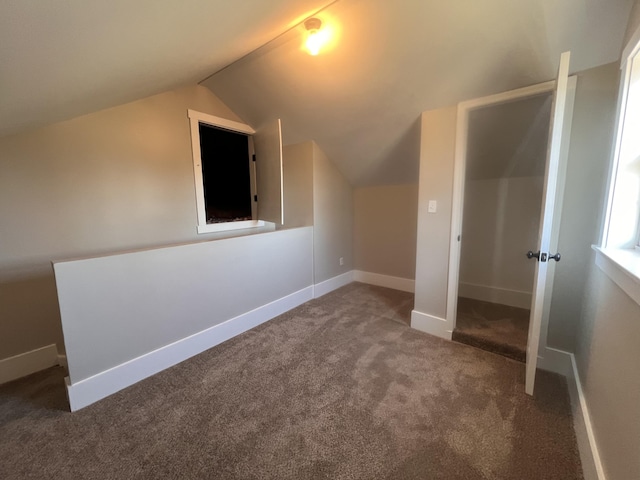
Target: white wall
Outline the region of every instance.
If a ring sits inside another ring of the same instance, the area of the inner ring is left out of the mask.
[[[0,303],[2,310],[0,317],[0,360],[56,342],[61,349],[62,340],[51,260],[212,238],[216,235],[196,235],[196,216],[188,112],[189,108],[235,120],[241,120],[205,87],[194,86],[165,93],[0,140]]]
[[[459,296],[500,303],[529,309],[530,303],[536,264],[525,256],[526,250],[536,248],[544,181],[543,177],[488,178],[466,181],[465,186],[459,284]]]
[[[408,279],[415,279],[418,194],[418,184],[368,187],[354,189],[354,242],[355,270]]]
[[[312,229],[308,227],[234,238],[165,247],[54,264],[71,382],[76,383],[255,309],[312,285]]]

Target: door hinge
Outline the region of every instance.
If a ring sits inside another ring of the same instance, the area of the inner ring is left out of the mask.
[[[256,156],[254,153],[252,156],[252,161],[255,162],[256,162]]]
[[[254,202],[257,202],[258,200],[258,196],[256,195],[254,195]]]

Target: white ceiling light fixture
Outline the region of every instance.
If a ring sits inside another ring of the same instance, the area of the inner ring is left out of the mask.
[[[304,25],[307,31],[307,37],[305,45],[310,55],[315,56],[319,54],[320,50],[327,40],[327,31],[321,29],[322,25],[322,21],[318,18],[313,17],[305,20]]]

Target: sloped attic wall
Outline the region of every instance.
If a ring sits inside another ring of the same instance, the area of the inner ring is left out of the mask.
[[[0,360],[54,343],[63,347],[55,285],[50,261],[174,243],[211,239],[214,235],[197,235],[190,133],[187,108],[239,121],[238,117],[205,87],[193,86],[158,95],[0,140],[0,304],[2,308],[0,316]]]

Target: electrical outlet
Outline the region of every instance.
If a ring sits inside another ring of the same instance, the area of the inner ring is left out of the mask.
[[[339,265],[342,266],[344,265],[344,259],[345,258],[341,257],[339,259]]]
[[[437,201],[435,200],[429,200],[428,205],[428,213],[436,213],[437,211]]]

